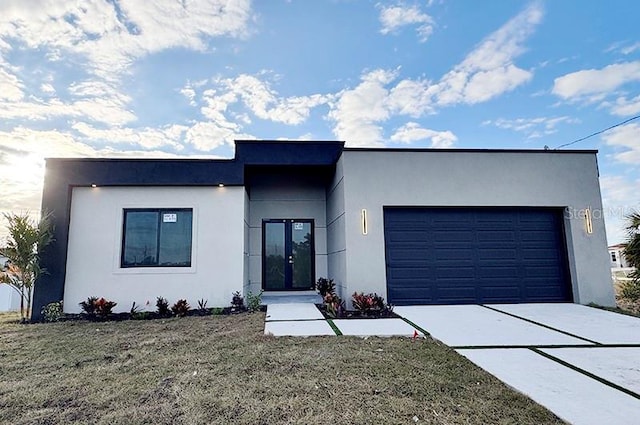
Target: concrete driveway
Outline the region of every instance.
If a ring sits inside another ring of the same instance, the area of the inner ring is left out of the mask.
[[[637,424],[640,417],[640,319],[575,304],[509,304],[504,305],[424,306],[396,307],[394,311],[472,361],[510,386],[522,392],[572,424]]]

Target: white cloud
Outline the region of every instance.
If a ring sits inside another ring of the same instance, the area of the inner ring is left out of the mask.
[[[195,102],[196,92],[193,87],[189,84],[186,85],[186,86],[181,89],[180,88],[180,93],[189,100],[189,104],[194,107],[198,105],[197,104],[196,100]]]
[[[555,79],[552,93],[566,100],[573,100],[592,99],[599,100],[608,93],[617,89],[625,84],[636,81],[640,81],[640,61],[612,64],[600,69],[593,69],[583,70],[564,75]]]
[[[16,75],[8,72],[4,69],[0,68],[0,101],[11,101],[13,102],[22,100],[24,96],[23,85]]]
[[[491,120],[483,122],[483,125],[494,125],[499,128],[511,130],[526,133],[528,138],[537,138],[556,133],[558,124],[575,124],[581,122],[577,119],[566,116],[560,116],[558,117],[544,117],[526,118],[506,119],[502,118],[492,121]]]
[[[19,0],[4,0],[0,5],[0,38],[19,40],[29,48],[44,48],[53,60],[72,54],[88,58],[93,73],[108,80],[116,78],[127,69],[133,61],[146,55],[170,48],[181,47],[201,51],[207,49],[207,37],[221,36],[244,37],[248,31],[247,26],[252,14],[249,0],[197,0],[186,2],[167,0],[158,0],[151,2],[141,2],[137,0],[121,0],[117,3],[95,0],[76,2],[61,2],[57,0],[34,0],[27,2]]]
[[[431,140],[431,147],[438,148],[449,148],[457,141],[457,137],[450,131],[438,131],[422,128],[418,123],[410,122],[397,129],[390,139],[391,141],[409,144],[418,141],[429,139]]]
[[[640,50],[640,42],[636,42],[636,43],[621,48],[620,51],[625,55],[631,54],[632,53],[638,50]]]
[[[614,43],[607,48],[604,52],[619,52],[624,55],[628,55],[640,49],[640,42],[637,42],[630,44],[626,42],[619,41],[619,42]]]
[[[616,160],[623,163],[636,164],[640,163],[640,125],[633,123],[615,128],[603,134],[602,138],[608,146],[613,146],[619,150],[613,155]]]
[[[634,98],[628,99],[623,96],[616,99],[614,103],[603,103],[603,106],[610,106],[612,114],[620,116],[631,116],[635,115],[640,114],[640,94]]]
[[[433,97],[436,91],[436,87],[427,80],[415,80],[405,79],[398,82],[398,84],[390,90],[387,104],[394,113],[416,117],[422,116],[426,113],[434,113],[433,101]]]
[[[50,84],[48,83],[44,83],[40,85],[40,88],[41,92],[46,93],[44,94],[54,95],[56,92],[55,88]]]
[[[459,103],[465,103],[472,104],[486,101],[505,92],[509,91],[526,82],[532,78],[532,72],[521,69],[514,65],[513,60],[525,51],[523,43],[533,32],[536,27],[542,20],[543,12],[541,4],[536,2],[532,4],[523,11],[481,42],[465,59],[442,78],[438,84],[438,91],[437,100],[439,105],[447,105]]]
[[[253,75],[242,74],[234,78],[220,78],[213,81],[218,89],[205,91],[207,107],[203,108],[202,113],[214,119],[219,120],[221,115],[230,104],[240,101],[259,118],[291,125],[298,125],[308,119],[311,109],[329,102],[329,97],[318,94],[307,96],[281,97],[271,86],[269,82],[261,80]]]
[[[381,8],[379,19],[382,25],[380,32],[384,35],[397,32],[400,29],[406,26],[416,26],[416,31],[421,42],[426,42],[433,31],[434,22],[431,16],[425,13],[421,12],[418,6],[410,6],[396,5]]]
[[[185,141],[193,145],[198,151],[210,151],[226,144],[231,146],[235,139],[253,139],[256,137],[245,134],[241,134],[235,131],[235,128],[222,127],[215,122],[198,122],[186,131]]]
[[[181,150],[184,146],[180,143],[183,133],[189,128],[185,126],[173,125],[162,129],[146,128],[119,128],[97,129],[83,122],[78,122],[73,124],[72,128],[82,134],[86,139],[91,140],[117,144],[126,143],[137,145],[145,149],[155,149],[163,147],[171,147],[176,150]]]
[[[117,97],[99,97],[82,99],[70,102],[66,102],[54,97],[46,100],[32,98],[28,101],[12,102],[0,102],[0,118],[11,119],[26,119],[34,121],[39,121],[57,117],[82,118],[111,125],[122,125],[134,121],[138,118]]]
[[[353,89],[345,90],[338,94],[338,99],[327,116],[335,122],[334,133],[339,139],[344,140],[350,146],[383,146],[382,128],[376,123],[387,120],[390,115],[387,103],[389,92],[385,87],[397,77],[397,71],[391,71],[379,69],[367,73],[362,76],[360,84]]]

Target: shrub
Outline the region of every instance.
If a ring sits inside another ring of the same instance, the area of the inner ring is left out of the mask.
[[[250,312],[255,312],[259,310],[262,302],[261,303],[261,298],[263,293],[262,289],[258,294],[254,294],[251,292],[248,293],[247,298],[247,307]]]
[[[157,297],[156,306],[157,311],[158,315],[162,317],[166,317],[170,315],[170,310],[168,301],[163,297]]]
[[[316,285],[316,289],[323,298],[327,295],[335,295],[335,284],[333,280],[320,277],[317,281]]]
[[[210,314],[210,310],[206,308],[207,304],[207,300],[203,299],[200,299],[197,301],[198,305],[198,311],[200,315],[205,315]]]
[[[182,317],[186,316],[190,309],[190,305],[188,304],[187,300],[183,299],[179,299],[171,308],[172,313],[173,312],[175,316]]]
[[[62,300],[57,302],[50,303],[41,309],[41,313],[43,317],[45,322],[55,322],[59,321],[62,316],[63,318],[63,304]]]
[[[87,300],[79,303],[84,313],[90,317],[95,316],[95,303],[99,300],[97,299],[99,298],[91,296],[93,297],[88,297]]]
[[[345,303],[340,297],[335,294],[327,294],[323,299],[325,307],[327,313],[330,317],[335,318],[341,317],[344,313],[345,309]]]
[[[625,299],[631,302],[636,302],[640,301],[640,273],[637,269],[629,275],[630,280],[624,281],[620,286],[620,296]]]
[[[130,310],[130,313],[132,316],[139,313],[141,308],[140,307],[138,304],[137,306],[135,301],[134,301]]]
[[[366,312],[374,310],[384,310],[385,306],[384,297],[379,296],[375,293],[371,294],[367,294],[354,292],[352,296],[352,302],[354,309],[362,312]]]
[[[112,312],[113,307],[117,306],[117,302],[109,301],[102,297],[94,302],[94,310],[96,316],[104,319],[108,317]]]
[[[224,312],[224,308],[219,307],[215,307],[210,309],[212,315],[222,315]]]
[[[236,309],[240,310],[244,309],[244,299],[241,295],[239,291],[237,291],[232,294],[231,306]]]

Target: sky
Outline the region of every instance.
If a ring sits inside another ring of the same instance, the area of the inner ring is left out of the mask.
[[[633,0],[493,1],[432,0],[428,1],[304,0],[1,0],[0,11],[0,212],[39,212],[46,157],[234,157],[234,139],[344,140],[351,147],[517,148],[530,149],[555,148],[630,119],[611,130],[562,149],[599,149],[598,161],[609,244],[624,241],[624,216],[640,206],[640,120],[633,119],[640,114],[640,3]]]

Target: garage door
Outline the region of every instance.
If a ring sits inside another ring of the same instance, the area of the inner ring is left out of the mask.
[[[388,300],[393,305],[422,304],[469,304],[484,303],[571,302],[571,294],[565,249],[562,209],[507,208],[385,208],[384,213]]]

